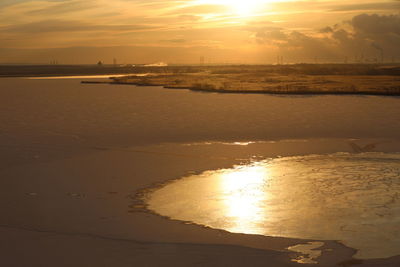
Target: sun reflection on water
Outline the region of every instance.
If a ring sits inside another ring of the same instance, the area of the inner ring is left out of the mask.
[[[319,240],[340,240],[348,246],[358,249],[357,257],[368,258],[390,257],[400,254],[400,211],[400,154],[370,153],[352,154],[338,153],[329,155],[314,155],[273,159],[227,169],[206,172],[177,180],[151,193],[148,202],[149,209],[174,219],[193,222],[215,228],[239,233]]]
[[[223,197],[222,205],[225,210],[224,213],[230,218],[232,225],[229,229],[234,232],[259,233],[260,231],[256,226],[258,222],[262,222],[266,216],[264,206],[268,196],[265,191],[264,188],[268,181],[268,169],[263,166],[256,165],[254,166],[246,166],[237,168],[233,171],[229,171],[219,176],[219,189]]]

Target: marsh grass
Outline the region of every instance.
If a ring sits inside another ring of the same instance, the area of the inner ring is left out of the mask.
[[[383,95],[400,95],[400,67],[396,65],[391,66],[367,65],[291,65],[287,66],[244,66],[200,67],[192,69],[188,67],[174,68],[174,72],[154,74],[146,77],[126,76],[113,79],[113,83],[126,84],[134,84],[144,86],[161,85],[167,88],[182,89],[187,89],[199,91],[230,93],[260,93],[283,94],[360,94]]]

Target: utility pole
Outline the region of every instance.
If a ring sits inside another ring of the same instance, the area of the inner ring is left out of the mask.
[[[205,60],[204,56],[201,56],[200,59],[200,65],[204,65],[205,61]]]

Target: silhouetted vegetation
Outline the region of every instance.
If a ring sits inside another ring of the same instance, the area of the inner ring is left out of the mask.
[[[213,66],[169,66],[157,67],[135,66],[118,66],[104,65],[100,68],[96,65],[70,66],[57,65],[31,66],[0,66],[0,76],[40,76],[79,75],[126,74],[126,76],[111,79],[111,83],[126,84],[133,84],[143,86],[163,86],[167,88],[182,89],[189,89],[197,91],[228,93],[261,93],[284,94],[363,94],[386,95],[400,95],[400,65],[392,64],[383,65],[363,64],[298,64],[296,65],[235,65]]]
[[[400,95],[400,66],[392,65],[311,65],[303,64],[301,65],[273,66],[214,66],[204,67],[202,72],[197,70],[191,73],[179,72],[164,74],[153,74],[143,77],[133,75],[113,78],[113,83],[153,86],[162,86],[172,89],[189,89],[195,91],[226,93],[260,93],[283,94],[359,94],[382,95]]]

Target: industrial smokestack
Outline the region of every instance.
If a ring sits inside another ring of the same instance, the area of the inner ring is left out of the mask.
[[[376,49],[380,52],[381,59],[381,63],[385,62],[384,61],[384,52],[383,48],[378,45],[379,44],[373,43],[372,42],[371,46]]]

